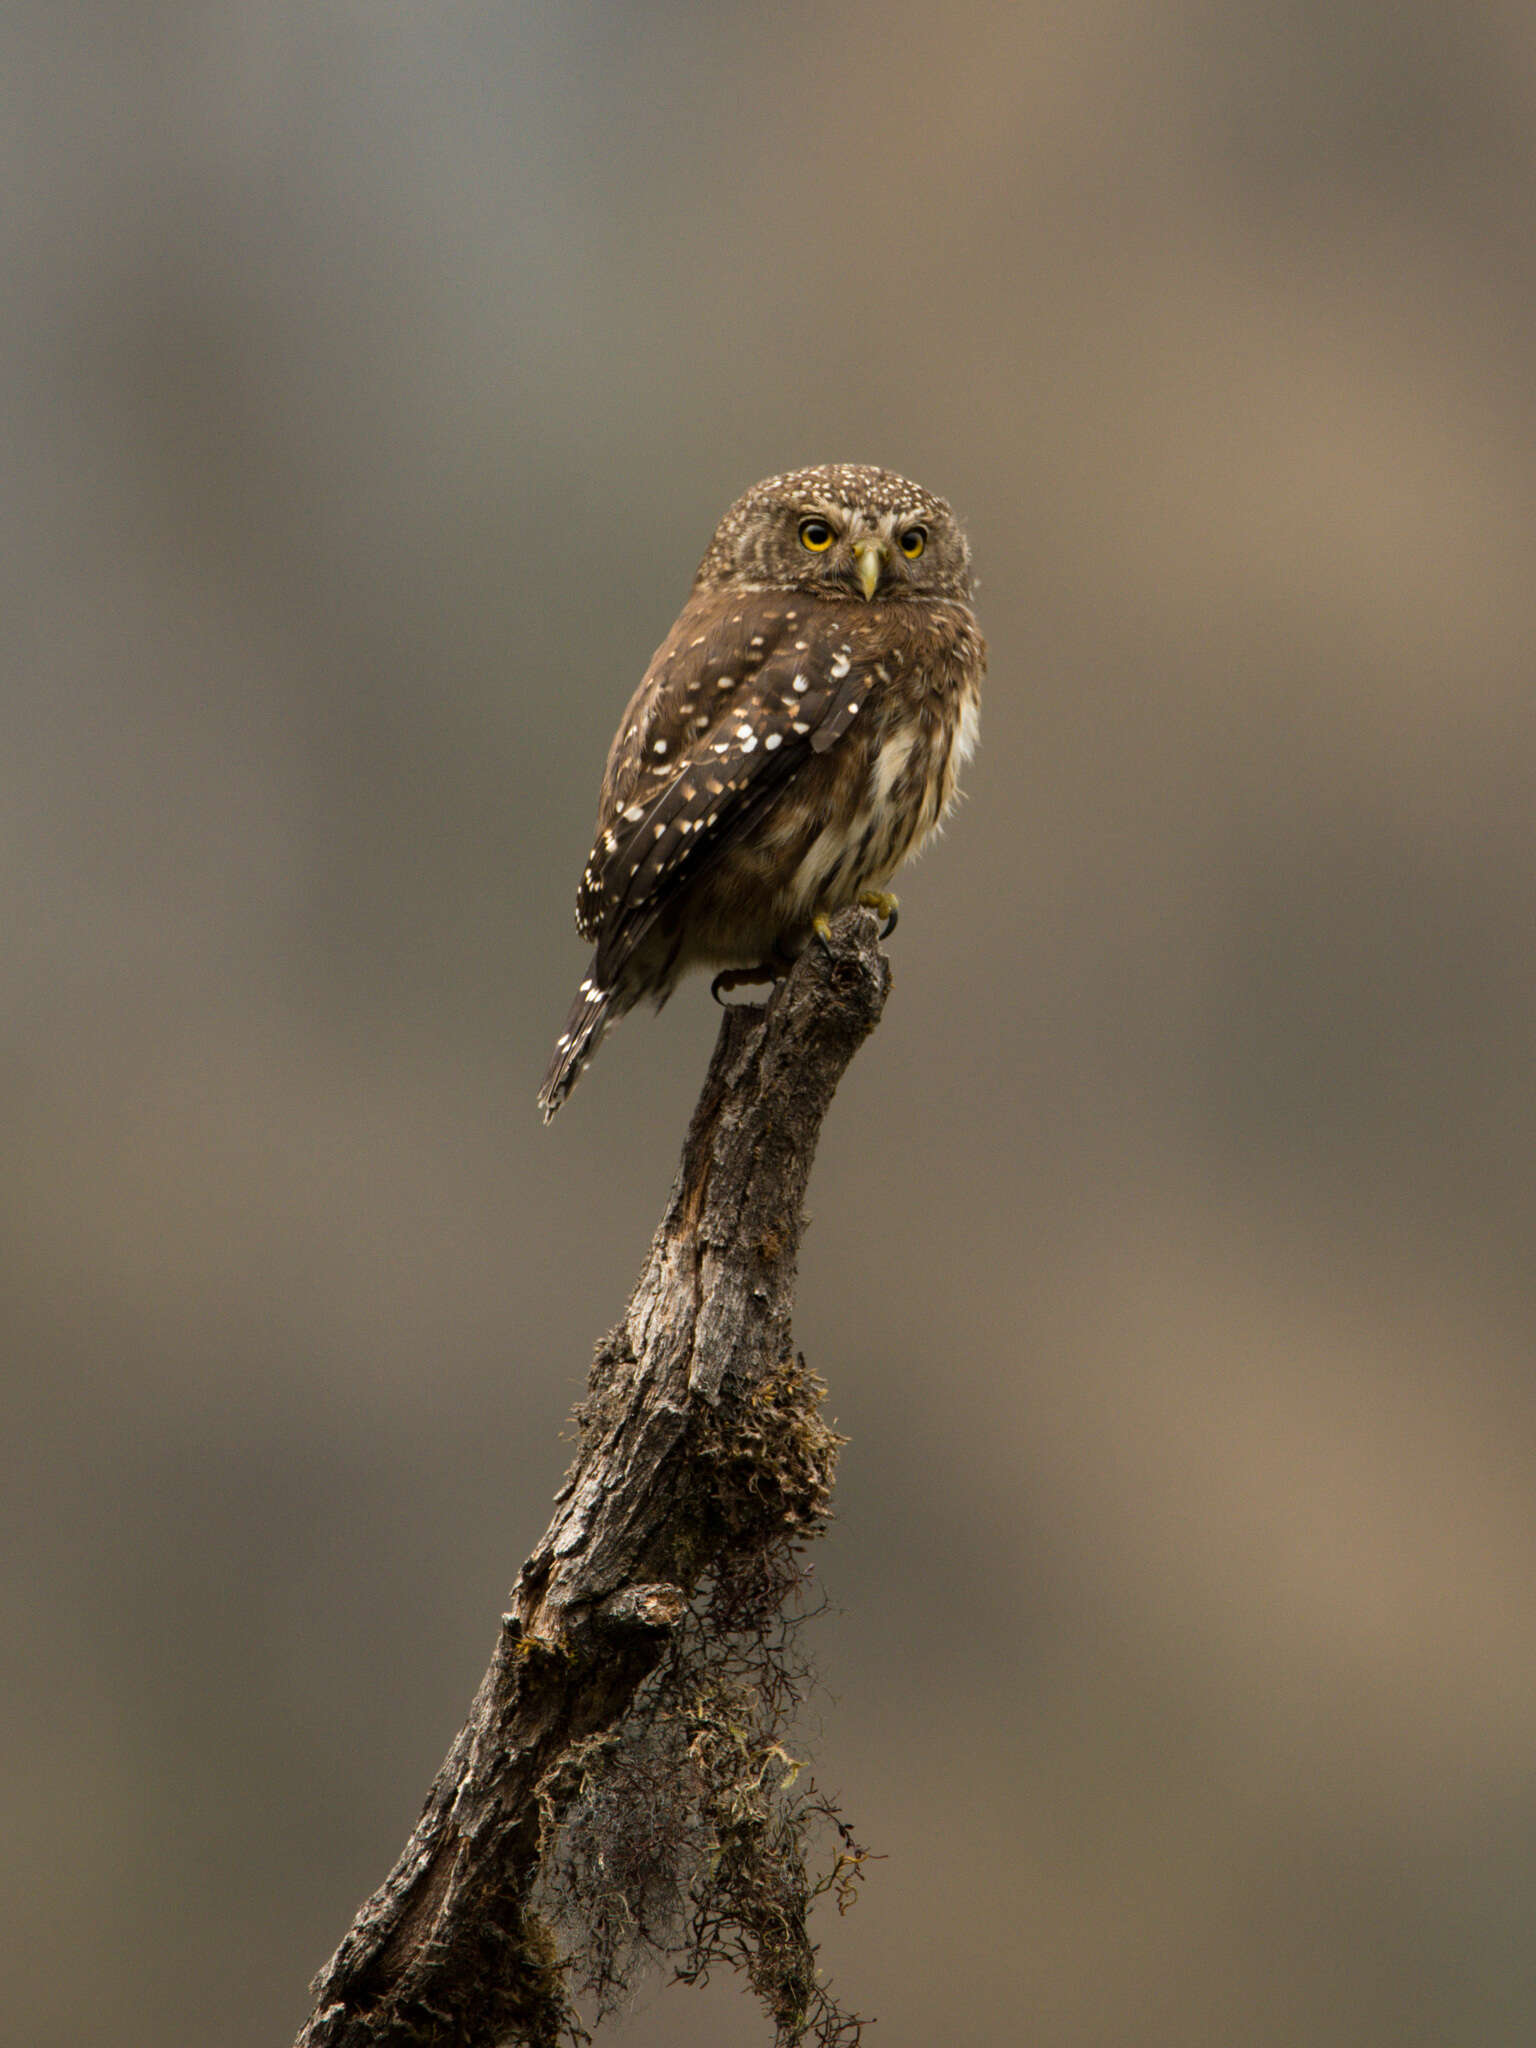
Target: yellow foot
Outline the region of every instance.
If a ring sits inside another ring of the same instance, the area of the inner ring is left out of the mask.
[[[829,955],[832,950],[832,944],[830,922],[826,913],[820,912],[812,918],[812,934]]]
[[[888,938],[895,929],[898,921],[898,899],[893,893],[871,890],[862,892],[857,899],[859,906],[872,910],[884,920],[881,938]]]
[[[724,1000],[726,994],[740,987],[775,983],[779,977],[779,972],[767,963],[755,967],[721,971],[711,983],[711,993],[716,1002],[726,1007]]]

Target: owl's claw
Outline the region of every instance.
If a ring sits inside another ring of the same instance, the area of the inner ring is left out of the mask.
[[[731,1007],[725,1001],[726,994],[740,987],[775,982],[779,977],[773,968],[765,964],[756,967],[725,970],[716,975],[711,984],[711,996],[721,1007]]]
[[[885,921],[880,935],[882,940],[888,938],[897,927],[899,912],[898,897],[888,892],[869,890],[861,893],[857,900],[860,906],[872,910]]]
[[[898,900],[894,894],[871,890],[861,892],[856,901],[859,906],[873,911],[884,920],[880,936],[882,940],[889,937],[896,927],[898,920]],[[830,921],[826,913],[817,913],[812,920],[812,934],[829,954],[832,949]]]

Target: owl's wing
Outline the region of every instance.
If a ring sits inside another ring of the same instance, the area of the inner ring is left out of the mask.
[[[596,840],[578,898],[578,926],[615,959],[628,952],[686,883],[752,830],[807,753],[828,751],[854,722],[872,690],[891,680],[898,653],[873,651],[852,605],[812,605],[789,594],[715,594],[688,606],[632,702],[610,758]]]

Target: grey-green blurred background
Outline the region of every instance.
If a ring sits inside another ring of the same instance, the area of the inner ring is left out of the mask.
[[[703,983],[620,1031],[550,1131],[532,1098],[583,957],[569,918],[607,739],[725,504],[770,470],[834,458],[890,464],[949,496],[971,530],[993,660],[969,802],[904,887],[893,1003],[836,1102],[814,1183],[797,1332],[851,1441],[827,1543],[817,1769],[885,1859],[849,1918],[823,1917],[827,1966],[886,2048],[1358,2048],[1527,2042],[1536,2028],[1536,1262],[1532,1262],[1536,891],[1536,20],[1525,0],[1081,0],[1032,6],[47,3],[0,17],[4,917],[5,2033],[29,2048],[253,2048],[290,2039],[315,1970],[399,1847],[490,1652],[506,1587],[546,1517],[591,1346],[618,1314],[660,1208],[715,1025]],[[652,1991],[607,2037],[630,2048],[767,2040],[755,2008],[720,1986]]]

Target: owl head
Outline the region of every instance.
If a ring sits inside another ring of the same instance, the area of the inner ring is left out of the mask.
[[[722,519],[698,572],[696,587],[787,591],[834,599],[896,601],[940,598],[971,599],[972,585],[968,544],[948,504],[905,478],[877,467],[835,464],[791,472],[764,480],[740,497]]]

